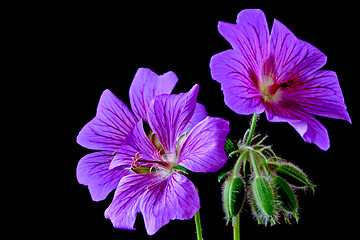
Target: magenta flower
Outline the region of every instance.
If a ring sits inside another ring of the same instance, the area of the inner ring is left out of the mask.
[[[116,228],[134,230],[133,226],[138,212],[143,214],[146,228],[149,235],[154,234],[161,227],[173,219],[188,219],[193,217],[200,207],[199,199],[195,186],[185,177],[184,168],[196,172],[209,172],[219,170],[227,159],[224,146],[229,128],[229,123],[223,119],[208,117],[203,106],[196,102],[198,86],[194,86],[189,92],[176,95],[169,95],[177,80],[173,73],[168,73],[158,77],[148,69],[140,69],[137,73],[130,89],[130,99],[134,114],[119,100],[107,90],[100,99],[96,117],[81,130],[78,137],[78,143],[88,148],[104,151],[89,154],[80,160],[77,170],[78,182],[88,186],[92,197],[95,201],[103,200],[112,190],[116,189],[113,201],[105,213],[105,217],[110,219]]]
[[[224,95],[224,100],[227,106],[237,113],[245,115],[265,112],[268,120],[272,122],[288,122],[302,137],[306,142],[315,143],[321,150],[327,150],[330,146],[328,134],[326,128],[311,115],[316,115],[346,120],[351,122],[338,81],[336,72],[319,69],[326,64],[326,55],[310,44],[299,39],[281,23],[275,19],[270,34],[264,13],[260,10],[242,10],[237,17],[237,24],[219,22],[218,29],[221,34],[231,45],[233,49],[222,52],[213,56],[210,63],[212,77],[221,84]]]

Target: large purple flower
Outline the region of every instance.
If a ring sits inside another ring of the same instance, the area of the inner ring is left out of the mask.
[[[330,146],[328,134],[326,128],[311,115],[316,115],[346,120],[351,122],[338,81],[336,72],[319,69],[326,64],[326,55],[310,44],[299,39],[281,23],[275,19],[270,34],[264,13],[260,10],[242,10],[237,17],[237,24],[219,22],[218,29],[221,34],[231,45],[233,49],[222,52],[213,56],[210,63],[212,77],[221,84],[225,102],[232,110],[239,114],[248,114],[265,112],[268,120],[274,122],[287,122],[296,129],[305,141],[314,143],[323,150],[327,150]]]
[[[216,171],[223,166],[226,160],[226,155],[223,149],[226,136],[229,130],[228,122],[222,119],[208,117],[204,107],[196,101],[199,86],[195,85],[190,92],[177,95],[169,95],[178,80],[172,71],[159,77],[148,69],[139,69],[130,88],[130,101],[134,114],[118,99],[108,90],[104,91],[99,103],[96,116],[80,131],[77,140],[80,145],[88,148],[102,151],[88,154],[81,159],[77,168],[77,177],[80,184],[88,185],[93,201],[103,200],[112,190],[116,189],[113,201],[105,213],[106,218],[110,218],[115,227],[122,229],[132,229],[137,213],[141,212],[144,217],[147,232],[152,235],[162,226],[172,219],[190,219],[199,209],[199,199],[194,185],[186,178],[180,165],[194,172],[205,172]]]
[[[163,75],[159,76],[150,70],[145,68],[140,68],[137,72],[131,85],[129,93],[130,97],[130,102],[133,112],[130,111],[126,105],[108,90],[104,91],[98,104],[96,116],[88,123],[83,128],[77,136],[77,141],[80,145],[89,149],[98,150],[102,151],[89,154],[83,157],[79,162],[77,169],[77,178],[80,183],[88,186],[91,196],[94,201],[100,201],[105,199],[110,192],[116,188],[120,180],[127,172],[120,168],[113,169],[109,169],[110,163],[116,152],[124,141],[127,136],[141,118],[146,117],[149,106],[154,97],[161,94],[170,94],[176,84],[178,79],[173,72],[169,72]],[[203,113],[199,115],[206,115],[204,107],[199,105],[199,109]]]
[[[194,114],[196,106],[196,99],[199,85],[195,85],[189,92],[176,95],[161,95],[156,97],[150,106],[147,115],[147,120],[138,121],[135,127],[130,133],[118,150],[117,154],[111,162],[110,169],[123,168],[130,168],[131,173],[121,179],[115,193],[113,202],[105,212],[105,216],[111,220],[115,227],[123,229],[132,229],[138,212],[142,213],[148,234],[152,235],[161,227],[173,219],[191,219],[200,207],[199,198],[195,187],[185,176],[182,167],[195,172],[209,172],[218,171],[226,161],[226,154],[223,148],[226,140],[226,136],[229,130],[229,123],[221,118],[207,117],[201,120]]]

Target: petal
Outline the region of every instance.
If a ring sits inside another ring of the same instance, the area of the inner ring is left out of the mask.
[[[140,204],[140,209],[143,215],[146,229],[148,234],[152,235],[171,220],[178,219],[183,220],[192,218],[200,208],[200,203],[198,194],[195,187],[191,181],[184,176],[176,173],[175,173],[164,180],[144,193],[144,195]]]
[[[299,86],[294,92],[289,92],[282,96],[284,104],[287,108],[318,115],[325,117],[327,117],[346,120],[351,123],[351,120],[347,111],[346,110],[346,106],[344,102],[344,98],[335,72],[331,71],[316,71],[316,72],[307,77],[303,82],[303,86]]]
[[[322,124],[309,114],[300,111],[296,109],[291,109],[284,107],[283,108],[277,105],[271,105],[266,111],[266,115],[268,120],[272,122],[287,122],[294,127],[296,131],[300,134],[305,142],[312,143],[316,144],[320,149],[324,150],[328,150],[330,146],[330,142],[327,130]]]
[[[115,228],[123,229],[128,230],[135,230],[133,226],[135,222],[137,213],[140,212],[139,203],[143,195],[147,191],[147,187],[152,184],[156,183],[154,178],[152,178],[150,174],[131,174],[121,179],[121,180],[115,192],[114,198],[112,202],[105,212],[105,217],[111,220]]]
[[[122,165],[126,165],[126,164],[130,167],[131,163],[133,162],[132,158],[134,157],[137,152],[142,159],[142,161],[150,161],[154,160],[153,157],[157,151],[155,147],[151,142],[147,136],[144,131],[143,124],[144,124],[142,120],[139,120],[133,129],[128,135],[125,141],[118,150],[116,155],[111,163],[110,167],[111,169]]]
[[[193,128],[184,142],[179,153],[179,164],[192,171],[197,172],[216,172],[224,165],[227,159],[227,156],[224,150],[227,135],[230,129],[229,126],[229,122],[223,119],[219,118],[207,117]]]
[[[95,118],[85,125],[77,137],[77,142],[82,146],[90,149],[99,150],[109,150],[116,151],[124,140],[135,124],[136,122],[136,118],[122,101],[117,98],[110,90],[105,90],[100,99]]]
[[[185,128],[183,129],[187,131],[187,130],[192,128],[198,123],[207,117],[207,113],[205,108],[204,105],[200,104],[201,103],[196,103],[196,105],[194,113],[192,117]]]
[[[195,85],[188,93],[183,93],[176,95],[163,95],[157,96],[148,111],[148,116],[149,124],[151,128],[154,132],[165,151],[165,152],[172,153],[176,149],[177,139],[184,131],[185,128],[192,117],[194,113],[196,106],[196,100],[199,89],[199,85]]]
[[[221,35],[230,43],[234,50],[240,53],[249,63],[253,70],[259,69],[257,68],[262,65],[263,60],[266,59],[269,53],[269,43],[268,45],[269,32],[267,22],[264,14],[261,10],[257,9],[247,9],[240,12],[237,17],[237,25],[223,22],[219,22],[218,29]]]
[[[236,113],[246,115],[254,113],[260,113],[264,111],[264,107],[261,102],[261,95],[258,89],[258,74],[248,65],[248,61],[240,54],[239,54],[233,50],[227,50],[212,57],[210,63],[211,72],[212,78],[219,82],[224,93],[224,100],[227,106]]]
[[[274,23],[271,32],[270,40],[270,44],[272,67],[272,73],[275,73],[277,77],[280,81],[288,78],[292,76],[290,72],[294,74],[298,73],[302,77],[307,76],[317,70],[321,68],[325,64],[327,59],[326,55],[310,44],[304,41],[297,39],[293,33],[288,29],[280,22],[274,19]],[[266,71],[269,73],[269,70]]]
[[[328,150],[330,146],[330,142],[327,130],[326,129],[322,124],[313,117],[309,115],[307,115],[307,119],[305,119],[305,121],[298,122],[292,123],[294,122],[290,122],[288,123],[296,129],[299,133],[301,135],[305,142],[312,143],[316,144],[320,149],[326,151]],[[307,126],[306,133],[302,130],[305,123]]]
[[[113,168],[115,169],[109,169],[110,163],[113,158],[113,151],[101,151],[85,155],[79,162],[77,168],[77,178],[79,183],[88,186],[91,196],[94,201],[100,201],[105,199],[110,192],[116,188],[121,178],[129,174],[129,171],[124,169],[123,167]]]
[[[153,72],[149,69],[145,68],[139,68],[135,75],[134,79],[131,85],[129,93],[131,106],[134,113],[138,119],[146,118],[146,114],[152,100],[155,96],[163,94],[170,94],[176,84],[178,80],[177,76],[171,71],[159,76]]]

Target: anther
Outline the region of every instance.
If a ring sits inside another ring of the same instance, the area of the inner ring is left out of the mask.
[[[292,92],[296,91],[296,88],[299,86],[303,86],[304,83],[298,80],[300,76],[299,73],[295,73],[295,74],[292,72],[288,72],[292,75],[291,78],[287,79],[284,83],[280,84],[279,83],[279,87],[285,88]]]
[[[142,159],[144,158],[140,157],[139,156],[140,153],[138,151],[135,155],[135,157],[132,157],[133,163],[132,161],[131,168],[135,169],[141,166],[141,164],[137,162]]]

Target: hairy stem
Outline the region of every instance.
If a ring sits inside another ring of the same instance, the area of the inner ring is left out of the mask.
[[[248,151],[244,151],[239,157],[233,169],[233,173],[235,176],[239,176],[238,175],[240,171],[241,165],[245,158],[246,157],[248,156]]]
[[[261,176],[260,173],[259,168],[257,164],[257,162],[255,158],[254,154],[251,150],[250,153],[249,153],[252,166],[256,176],[257,177]]]
[[[248,146],[249,146],[252,140],[253,135],[255,130],[256,122],[257,122],[258,114],[254,113],[252,117],[252,121],[251,123],[250,130],[246,144]]]
[[[239,214],[233,217],[232,218],[233,234],[233,239],[236,240],[240,240],[240,219]]]

